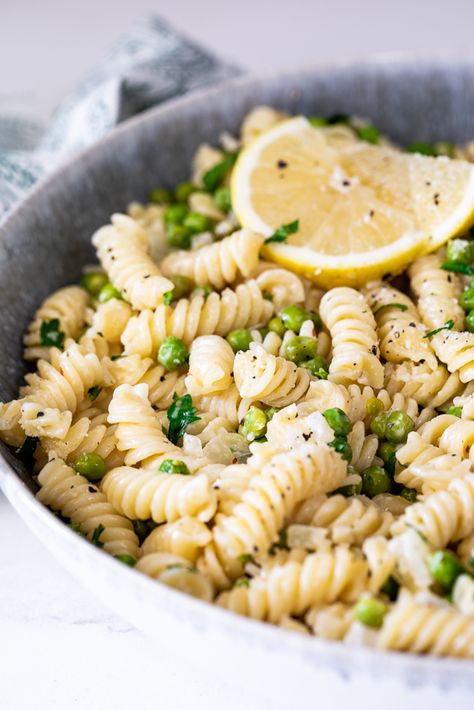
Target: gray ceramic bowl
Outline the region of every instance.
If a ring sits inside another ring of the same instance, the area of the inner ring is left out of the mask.
[[[131,200],[144,200],[150,188],[157,185],[171,186],[188,176],[191,157],[198,143],[215,140],[221,130],[236,131],[244,114],[254,105],[265,103],[296,113],[325,115],[338,112],[366,116],[397,142],[406,143],[416,140],[444,139],[462,142],[474,137],[474,65],[460,62],[372,62],[359,64],[322,67],[261,79],[246,78],[169,103],[129,121],[39,185],[0,228],[0,297],[4,305],[0,312],[0,399],[4,401],[16,396],[23,374],[21,337],[35,309],[44,297],[58,287],[77,281],[82,265],[94,258],[89,239],[96,228],[106,222],[112,212],[124,210]],[[356,649],[304,637],[244,619],[196,601],[138,575],[81,540],[34,500],[34,483],[20,461],[7,447],[1,445],[0,484],[16,509],[66,567],[116,609],[165,643],[179,647],[181,654],[204,658],[208,672],[238,675],[261,696],[283,702],[327,692],[333,708],[341,707],[358,694],[384,703],[385,709],[398,706],[416,686],[417,698],[430,703],[431,708],[444,706],[441,690],[445,690],[465,708],[474,688],[474,666],[467,662],[405,656],[391,653],[375,655],[370,649]]]

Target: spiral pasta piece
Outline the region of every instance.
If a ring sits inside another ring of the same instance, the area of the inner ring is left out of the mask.
[[[144,555],[136,564],[135,569],[160,582],[180,591],[200,599],[210,602],[213,597],[213,589],[211,581],[204,576],[183,557],[175,554],[159,552]]]
[[[352,451],[352,458],[351,462],[356,471],[360,472],[373,465],[376,457],[379,443],[376,435],[372,434],[366,435],[365,430],[365,425],[363,421],[357,421],[353,426],[351,431],[348,436],[347,439]]]
[[[146,232],[132,218],[122,214],[114,214],[111,219],[111,224],[101,228],[93,235],[92,242],[96,248],[98,256],[113,285],[122,293],[124,297],[135,309],[155,308],[162,302],[164,293],[173,289],[173,283],[162,275],[159,269],[148,254],[148,240]]]
[[[471,618],[448,607],[433,607],[419,604],[412,598],[404,598],[394,605],[390,612],[386,616],[378,638],[378,644],[379,648],[418,653],[429,653],[441,656],[448,655],[460,658],[474,658],[474,625]]]
[[[138,315],[131,318],[122,336],[122,342],[127,354],[137,353],[144,357],[155,357],[160,345],[167,336],[173,335],[182,339],[189,346],[197,336],[214,334],[224,336],[234,329],[254,327],[265,324],[273,315],[273,304],[264,298],[255,280],[250,280],[238,285],[234,290],[227,288],[220,294],[213,292],[206,298],[200,295],[190,299],[181,299],[174,307],[160,305],[155,312],[146,309]]]
[[[106,497],[98,488],[59,459],[55,459],[49,462],[38,475],[38,480],[40,487],[37,497],[42,503],[57,511],[77,525],[90,540],[100,524],[105,528],[98,538],[104,550],[113,555],[119,555],[126,554],[138,559],[139,555],[138,539],[134,532],[132,523],[122,515],[107,501]]]
[[[275,566],[266,573],[264,567],[260,576],[250,582],[249,587],[237,587],[220,595],[216,601],[219,606],[255,619],[266,620],[275,623],[286,615],[300,616],[313,606],[333,603],[339,600],[348,602],[355,601],[366,584],[367,574],[367,563],[349,550],[343,547],[337,547],[334,551],[308,554],[302,562],[291,561],[285,564]]]
[[[316,637],[332,640],[343,640],[354,621],[354,606],[338,602],[325,606],[312,608],[305,614],[305,622],[311,629]]]
[[[385,386],[391,397],[398,393],[415,401],[422,406],[429,405],[434,408],[442,407],[462,392],[463,386],[457,373],[450,374],[445,366],[440,363],[434,370],[427,364],[406,362],[398,365],[388,363],[385,367]]]
[[[334,382],[341,384],[357,383],[378,388],[383,387],[383,366],[379,359],[378,340],[376,330],[376,323],[369,306],[363,295],[354,289],[345,287],[339,287],[330,290],[323,296],[320,306],[321,318],[328,329],[332,338],[333,354],[329,370],[329,378]]]
[[[211,541],[212,535],[206,524],[192,517],[184,517],[171,523],[166,523],[155,528],[147,537],[143,542],[141,550],[143,555],[162,552],[178,555],[193,563],[196,561],[199,551]]]
[[[408,507],[403,515],[392,525],[392,534],[398,534],[408,527],[412,527],[419,531],[434,548],[443,548],[451,541],[456,542],[471,534],[474,529],[474,474],[469,473],[462,478],[453,479],[446,490],[442,490],[432,494],[423,501]]]
[[[470,472],[470,466],[468,461],[455,454],[445,453],[443,449],[428,443],[421,435],[412,431],[408,436],[406,444],[397,451],[396,458],[405,468],[398,472],[395,477],[396,481],[410,488],[414,488],[426,495],[448,488],[452,480],[456,478],[462,478]]]
[[[43,323],[53,320],[59,320],[59,330],[67,338],[77,339],[86,326],[89,318],[89,311],[88,307],[89,297],[88,292],[77,286],[70,286],[57,290],[44,301],[36,312],[33,320],[29,326],[28,331],[23,340],[25,347],[23,355],[25,360],[49,359],[50,346],[42,345],[40,329]]]
[[[305,395],[309,387],[310,377],[308,370],[297,366],[284,358],[267,353],[263,347],[256,343],[252,343],[249,350],[245,352],[237,352],[234,363],[234,377],[237,388],[244,399],[259,400],[267,404],[278,407],[284,407],[298,400]]]
[[[219,557],[223,562],[227,573],[234,574],[239,573],[240,565],[237,558],[244,554],[262,555],[266,553],[271,544],[275,541],[284,521],[303,499],[319,491],[325,492],[339,487],[343,482],[346,475],[346,465],[334,450],[325,445],[304,444],[285,454],[277,454],[263,467],[260,473],[252,478],[247,489],[242,496],[242,501],[233,508],[231,515],[217,515],[213,536]]]
[[[161,265],[163,272],[166,276],[180,275],[190,277],[196,284],[210,284],[220,291],[227,284],[231,284],[240,276],[248,278],[258,262],[260,249],[264,241],[264,237],[247,229],[242,229],[220,241],[195,251],[178,251],[166,256]]]
[[[110,343],[116,344],[120,343],[121,336],[133,312],[129,304],[122,300],[113,298],[106,302],[99,304],[92,318],[92,324],[87,334],[90,337],[98,336],[104,338]]]
[[[273,304],[276,312],[278,312],[289,305],[301,303],[305,300],[305,290],[302,282],[298,275],[288,270],[279,268],[267,269],[254,278],[262,293],[271,295]]]
[[[185,380],[186,389],[192,395],[204,395],[227,390],[232,382],[232,374],[234,363],[234,353],[228,342],[220,336],[215,335],[199,336],[194,340],[190,349],[189,366],[189,373]]]
[[[453,320],[455,329],[461,330],[464,325],[464,313],[458,301],[461,291],[461,285],[459,277],[453,273],[442,270],[443,257],[438,254],[432,254],[417,259],[408,269],[412,289],[418,300],[418,310],[425,325],[430,329],[435,329],[441,327],[449,320]]]
[[[32,403],[46,407],[55,408],[62,412],[75,412],[81,402],[86,396],[89,389],[102,384],[104,377],[103,369],[97,356],[92,353],[88,353],[80,346],[73,342],[61,353],[56,355],[52,349],[51,363],[41,359],[37,364],[38,371],[26,377],[28,384],[21,391],[24,403]]]
[[[424,337],[427,329],[421,325],[417,310],[410,298],[398,290],[385,283],[380,283],[370,287],[363,292],[374,314],[377,326],[377,330],[380,341],[380,352],[385,359],[390,362],[401,363],[407,360],[415,362],[425,362],[434,370],[437,366],[437,361],[428,339]]]
[[[455,332],[446,330],[437,334],[432,337],[432,344],[437,356],[447,367],[449,372],[458,374],[461,382],[466,383],[474,380],[474,334],[469,332]]]

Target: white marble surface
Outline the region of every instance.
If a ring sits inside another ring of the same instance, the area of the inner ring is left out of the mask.
[[[45,103],[67,91],[96,61],[119,33],[147,12],[159,12],[208,45],[249,69],[259,70],[300,64],[343,56],[358,57],[382,51],[471,54],[474,4],[471,0],[400,0],[393,2],[340,0],[336,4],[323,0],[293,0],[290,6],[281,0],[242,0],[233,3],[220,0],[115,0],[68,2],[61,0],[0,0],[0,99],[8,94],[33,95]],[[117,710],[133,707],[181,710],[187,707],[234,710],[267,710],[258,699],[247,697],[244,680],[236,676],[235,688],[215,680],[210,684],[191,668],[183,668],[179,660],[106,609],[64,571],[34,537],[0,493],[0,710],[62,709]],[[370,708],[370,700],[354,698],[353,708]]]

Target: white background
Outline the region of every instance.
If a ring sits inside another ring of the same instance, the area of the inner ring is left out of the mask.
[[[470,0],[400,0],[391,3],[380,0],[290,0],[102,0],[0,0],[0,99],[12,94],[38,96],[45,105],[66,92],[101,56],[118,34],[150,12],[160,13],[188,33],[231,60],[253,71],[283,68],[333,58],[362,57],[378,52],[404,52],[427,55],[439,54],[474,55],[474,2]],[[0,704],[1,710],[60,709],[120,710],[131,707],[181,710],[186,707],[234,710],[257,707],[246,695],[236,668],[236,689],[221,685],[215,678],[211,684],[162,650],[107,610],[70,578],[31,535],[0,494]],[[354,698],[353,707],[370,708],[366,698],[359,706]]]

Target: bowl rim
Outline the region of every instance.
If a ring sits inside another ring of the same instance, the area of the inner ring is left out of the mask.
[[[155,596],[157,608],[161,606],[177,620],[184,615],[190,619],[198,615],[202,633],[210,626],[217,626],[221,634],[244,639],[248,645],[256,645],[273,653],[284,642],[285,648],[313,665],[336,671],[346,677],[361,671],[374,677],[397,677],[410,686],[436,685],[443,691],[455,686],[474,690],[473,663],[469,660],[396,652],[361,646],[354,646],[295,633],[277,626],[240,616],[209,603],[198,600],[134,572],[82,539],[42,505],[9,464],[6,458],[0,452],[0,487],[15,509],[28,525],[28,517],[33,516],[69,546],[78,546],[82,557],[104,566],[134,592],[134,588]],[[48,201],[48,188],[78,164],[87,163],[103,145],[120,141],[122,137],[140,130],[143,125],[154,122],[155,117],[175,113],[188,105],[223,93],[248,90],[251,86],[280,79],[302,81],[308,74],[319,74],[346,69],[361,70],[383,65],[393,67],[394,71],[425,68],[474,69],[473,58],[440,55],[422,57],[396,53],[386,53],[358,60],[344,59],[313,64],[286,71],[275,71],[241,76],[174,98],[124,121],[96,142],[68,158],[50,173],[41,178],[0,222],[0,245],[8,231],[18,222],[33,203],[43,197]]]

